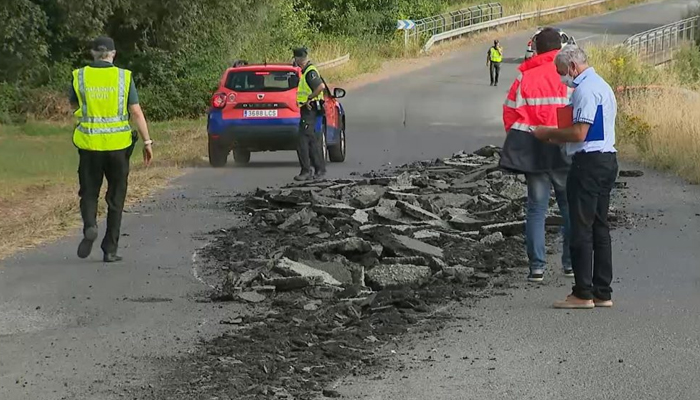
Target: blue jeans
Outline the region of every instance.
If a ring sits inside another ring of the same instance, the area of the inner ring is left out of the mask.
[[[566,185],[568,170],[543,173],[526,173],[527,187],[528,187],[526,229],[526,243],[531,273],[544,273],[546,266],[545,225],[546,214],[548,210],[551,191],[553,185],[555,194],[559,209],[564,221],[562,229],[563,243],[562,265],[565,270],[571,269],[570,240],[570,221],[566,190]]]

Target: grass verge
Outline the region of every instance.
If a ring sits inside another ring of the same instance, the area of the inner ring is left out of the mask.
[[[77,205],[77,153],[70,140],[72,128],[70,123],[29,122],[18,126],[0,125],[0,200],[0,238],[0,259],[13,253],[64,236],[69,230],[79,226],[80,220]],[[201,120],[189,121],[175,121],[151,124],[152,136],[157,141],[155,165],[147,169],[142,167],[139,159],[140,149],[135,152],[132,162],[128,203],[132,204],[153,194],[182,172],[182,167],[206,165],[206,141],[205,122]],[[351,62],[340,67],[324,71],[324,76],[332,83],[347,83],[363,75],[381,70],[393,74],[408,70],[456,48],[493,38],[494,30],[454,41],[438,47],[431,55],[418,57],[418,48],[405,49],[400,38],[389,43],[360,39],[328,39],[317,44],[314,54],[316,60],[329,60],[348,53],[352,55]],[[617,0],[604,6],[595,6],[537,21],[531,21],[497,30],[499,36],[540,24],[549,24],[569,18],[597,13],[639,2],[638,0]],[[548,0],[524,2],[507,0],[503,2],[505,14],[543,9],[577,2],[581,0]],[[401,58],[401,67],[386,61]],[[477,2],[463,4],[469,7]],[[367,78],[356,81],[367,82]]]
[[[700,118],[700,50],[696,47],[688,47],[677,53],[671,63],[658,68],[645,64],[624,49],[610,46],[602,46],[589,49],[591,63],[610,84],[620,90],[618,103],[617,138],[619,150],[623,158],[639,162],[656,169],[673,173],[693,183],[700,183]]]
[[[44,242],[62,237],[69,230],[79,226],[77,173],[78,155],[71,142],[72,126],[65,124],[32,122],[19,126],[0,126],[0,182],[4,182],[0,188],[0,238],[0,259],[22,249],[30,248]],[[144,168],[140,161],[141,145],[132,158],[132,171],[130,175],[130,187],[127,201],[131,204],[152,194],[167,185],[170,180],[182,172],[182,167],[204,165],[202,144],[206,135],[204,121],[179,121],[151,124],[152,136],[157,143],[156,152],[157,161],[150,168]],[[100,216],[104,213],[104,202],[100,202]]]

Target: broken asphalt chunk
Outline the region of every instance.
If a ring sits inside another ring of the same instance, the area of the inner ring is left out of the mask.
[[[281,258],[274,268],[275,271],[286,277],[293,277],[316,278],[320,279],[322,283],[326,284],[339,286],[342,283],[332,277],[329,273],[316,269],[304,264],[285,258]]]
[[[383,264],[375,267],[366,273],[367,280],[370,287],[377,289],[394,288],[409,285],[420,284],[432,275],[431,267],[414,265],[389,265]]]

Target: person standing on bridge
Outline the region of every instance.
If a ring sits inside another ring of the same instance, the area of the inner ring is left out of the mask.
[[[546,265],[545,226],[546,214],[549,208],[550,194],[553,186],[559,208],[563,218],[563,246],[562,265],[565,276],[573,276],[569,246],[570,231],[568,202],[566,196],[566,181],[570,163],[559,145],[539,141],[531,132],[536,126],[557,126],[557,108],[568,105],[570,95],[572,90],[563,84],[554,64],[554,58],[562,47],[559,33],[554,28],[544,28],[534,39],[537,51],[537,55],[523,62],[519,68],[520,74],[511,87],[503,107],[503,119],[507,137],[504,145],[500,162],[501,167],[512,172],[526,174],[527,188],[526,244],[530,271],[527,279],[531,282],[543,282]]]
[[[611,286],[613,272],[611,239],[608,218],[611,191],[617,178],[618,168],[615,145],[615,127],[617,108],[615,95],[610,85],[589,66],[587,56],[582,49],[573,44],[561,50],[555,59],[556,67],[563,83],[574,89],[571,100],[571,120],[566,128],[537,127],[533,134],[540,140],[566,144],[567,155],[572,156],[572,164],[567,183],[567,191],[572,229],[571,244],[572,265],[575,276],[575,284],[571,295],[562,301],[555,302],[555,308],[576,309],[588,309],[596,307],[612,307]]]
[[[91,254],[93,243],[98,238],[97,212],[100,190],[105,176],[108,183],[106,198],[108,207],[106,232],[101,247],[104,253],[103,262],[116,262],[122,259],[117,253],[123,209],[127,192],[129,168],[129,160],[136,142],[136,135],[132,130],[129,120],[133,120],[144,142],[143,158],[146,165],[150,164],[153,158],[152,141],[149,136],[147,124],[138,100],[138,96],[132,77],[131,71],[115,67],[113,63],[116,53],[114,41],[107,37],[99,37],[93,41],[91,50],[94,60],[92,64],[74,71],[70,100],[77,108],[76,115],[78,122],[73,134],[73,142],[79,153],[79,165],[78,172],[79,182],[80,210],[84,225],[83,238],[77,250],[78,257],[86,258]]]
[[[503,57],[503,49],[500,45],[499,40],[494,40],[494,45],[490,47],[487,55],[487,67],[489,68],[490,76],[491,86],[498,86],[501,64]]]
[[[313,179],[323,179],[326,173],[325,154],[322,143],[315,131],[317,116],[323,109],[323,92],[326,87],[317,69],[308,58],[308,52],[306,48],[299,48],[294,50],[294,62],[302,71],[302,76],[298,87],[297,100],[301,113],[299,140],[297,151],[301,172],[294,179],[298,181],[307,181]],[[315,175],[310,171],[313,165]]]

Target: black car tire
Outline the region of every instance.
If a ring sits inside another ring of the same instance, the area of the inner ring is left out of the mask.
[[[229,152],[229,148],[222,148],[219,143],[213,142],[210,140],[208,144],[208,148],[209,162],[212,167],[216,168],[220,168],[226,165]]]
[[[341,126],[339,134],[340,136],[338,144],[330,146],[328,151],[329,153],[329,158],[331,162],[335,162],[337,163],[344,162],[346,157],[346,144],[345,123],[343,122]]]
[[[236,164],[241,165],[248,164],[250,161],[251,156],[251,152],[245,149],[238,149],[234,148],[233,153],[234,160]]]

